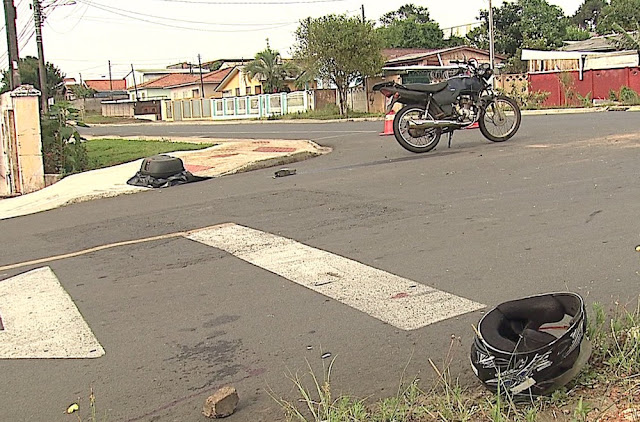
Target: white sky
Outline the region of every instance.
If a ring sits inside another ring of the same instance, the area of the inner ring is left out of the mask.
[[[113,79],[122,78],[130,71],[132,63],[137,68],[156,68],[183,61],[197,62],[197,55],[201,53],[203,62],[221,58],[251,58],[266,46],[265,39],[269,38],[270,46],[288,58],[299,21],[309,16],[318,17],[331,13],[360,16],[363,4],[367,19],[377,19],[385,13],[411,2],[428,8],[432,18],[444,28],[476,22],[480,9],[488,9],[488,0],[216,0],[75,0],[75,4],[45,8],[46,20],[43,29],[43,41],[46,60],[52,62],[70,77],[88,79],[108,77],[108,59],[112,62]],[[18,18],[17,31],[21,35],[20,56],[36,55],[35,35],[29,38],[33,31],[32,11],[29,7],[30,0],[15,0]],[[561,6],[566,14],[573,14],[584,0],[547,0],[552,4]],[[7,68],[5,28],[0,36],[0,67]],[[43,0],[43,5],[69,3],[73,0]],[[501,5],[502,0],[493,0],[494,7]]]

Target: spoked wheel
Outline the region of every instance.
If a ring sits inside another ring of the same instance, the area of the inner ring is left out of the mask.
[[[521,112],[516,102],[510,98],[503,96],[496,96],[494,100],[482,111],[479,121],[479,127],[482,134],[491,141],[496,142],[503,142],[513,137],[519,128],[521,121]]]
[[[406,105],[395,116],[393,124],[394,135],[399,144],[404,148],[415,153],[422,153],[430,151],[438,144],[441,134],[441,129],[436,128],[426,129],[409,129],[409,120],[415,120],[434,119],[425,110],[424,106],[416,105]]]

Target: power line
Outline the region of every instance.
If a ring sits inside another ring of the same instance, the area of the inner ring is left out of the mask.
[[[120,9],[113,10],[108,7],[104,7],[94,2],[90,4],[92,7],[117,15],[125,17],[130,19],[166,27],[203,32],[221,32],[225,33],[236,32],[251,32],[269,30],[275,29],[294,24],[294,22],[280,25],[268,25],[262,28],[235,30],[219,30],[200,28],[189,27],[170,24],[151,20],[139,17],[128,15],[121,12],[131,12]],[[89,4],[84,0],[77,0],[82,3]],[[142,15],[146,17],[150,15]],[[296,25],[299,22],[295,22]]]
[[[100,9],[114,13],[117,12],[124,12],[140,16],[165,20],[175,22],[179,22],[210,25],[231,26],[263,26],[261,27],[276,25],[288,25],[298,23],[297,21],[279,22],[239,23],[198,21],[196,21],[155,15],[117,8],[100,3],[84,0],[88,6],[92,5]]]
[[[307,4],[326,3],[343,2],[348,0],[310,0],[306,1],[294,0],[281,0],[272,2],[262,1],[241,1],[237,2],[227,1],[207,1],[185,0],[154,0],[157,1],[175,3],[184,3],[204,5],[276,5]]]

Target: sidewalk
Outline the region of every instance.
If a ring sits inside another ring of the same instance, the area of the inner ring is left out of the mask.
[[[331,148],[322,147],[310,141],[298,140],[244,140],[222,141],[217,139],[173,138],[172,141],[203,143],[218,143],[218,145],[202,150],[177,152],[168,154],[182,159],[186,170],[197,176],[215,177],[263,168],[284,165],[329,153]],[[151,189],[127,185],[126,181],[140,169],[142,159],[107,168],[71,175],[44,189],[22,196],[0,200],[0,219],[4,219],[31,214],[52,209],[69,204],[102,198],[134,193]]]

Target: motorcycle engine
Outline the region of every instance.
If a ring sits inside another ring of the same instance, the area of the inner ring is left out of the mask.
[[[471,97],[467,96],[461,96],[456,104],[454,104],[454,108],[458,116],[458,120],[462,122],[470,122],[474,121],[477,113],[477,109]]]

